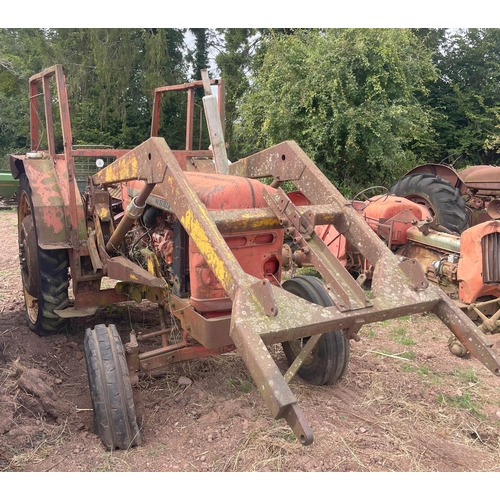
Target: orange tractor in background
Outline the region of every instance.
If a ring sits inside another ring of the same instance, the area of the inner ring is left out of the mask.
[[[447,294],[430,283],[416,257],[393,253],[394,243],[409,238],[408,211],[400,211],[388,225],[385,211],[374,215],[379,235],[388,239],[389,246],[376,235],[357,203],[346,200],[294,141],[287,141],[231,164],[227,160],[223,130],[223,81],[210,81],[205,71],[201,81],[156,89],[150,138],[131,150],[78,146],[73,141],[63,67],[58,64],[30,78],[31,146],[29,153],[9,156],[12,177],[19,180],[18,207],[19,251],[27,324],[38,336],[65,332],[70,318],[93,315],[100,306],[128,301],[148,301],[158,307],[158,327],[149,333],[124,332],[128,341],[124,343],[114,324],[100,324],[86,330],[84,343],[95,430],[108,449],[127,448],[141,443],[141,431],[136,420],[132,386],[140,376],[170,364],[204,356],[213,356],[237,349],[274,419],[285,419],[301,444],[308,445],[313,441],[312,431],[288,384],[298,374],[309,383],[323,385],[339,381],[348,368],[351,341],[365,324],[427,311],[434,312],[463,345],[493,373],[500,376],[500,361],[478,328]],[[179,90],[187,94],[186,149],[173,151],[158,133],[161,94]],[[204,88],[203,101],[212,150],[193,150],[194,91]],[[75,175],[75,163],[79,158],[96,159],[96,170],[81,193]],[[300,276],[283,280],[283,270],[294,261],[312,265],[322,277]],[[291,366],[282,374],[267,347],[280,343]],[[343,252],[332,253],[330,238],[345,241]],[[289,195],[280,186],[286,181],[295,185],[296,192]],[[61,130],[56,130],[52,107],[57,104]],[[424,209],[414,205],[422,212],[411,215],[411,220],[424,220]],[[360,264],[358,280],[350,273],[355,263]],[[403,236],[398,229],[401,219],[407,228]],[[212,86],[218,86],[219,99],[212,95]]]
[[[458,172],[448,165],[426,164],[415,168],[393,186],[389,192],[363,201],[353,200],[353,206],[375,232],[396,255],[414,259],[420,262],[428,280],[439,286],[479,327],[482,332],[491,336],[485,340],[490,346],[498,341],[500,329],[500,220],[500,167],[480,165]],[[372,280],[374,268],[333,226],[329,225],[317,230],[333,253],[361,283]],[[452,353],[458,356],[467,355],[467,350],[453,335],[448,342]],[[302,255],[293,255],[288,265],[309,265]]]

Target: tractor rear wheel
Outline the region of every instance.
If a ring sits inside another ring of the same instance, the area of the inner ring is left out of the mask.
[[[67,250],[43,250],[38,243],[31,190],[27,176],[23,173],[20,178],[18,202],[18,231],[19,253],[27,322],[30,329],[38,335],[43,336],[60,332],[64,330],[67,320],[59,316],[54,310],[65,308],[68,304],[68,288],[69,284],[68,269],[69,263]]]
[[[94,416],[94,433],[98,435],[107,450],[126,449],[141,444],[140,430],[137,422],[133,397],[123,345],[115,325],[107,325],[99,324],[93,329],[86,329],[84,344],[88,378]]]
[[[392,186],[390,192],[396,195],[425,206],[430,211],[432,216],[436,218],[438,224],[451,231],[460,234],[468,227],[468,213],[465,206],[465,201],[460,195],[459,191],[447,181],[438,176],[426,173],[405,176]]]
[[[326,385],[333,384],[343,376],[347,370],[350,356],[350,343],[341,330],[337,330],[323,334],[298,371],[299,375],[308,382],[315,385]],[[297,276],[283,283],[283,289],[310,302],[326,307],[334,304],[326,292],[323,283],[317,278],[309,276]],[[309,338],[305,337],[300,339],[282,343],[283,349],[289,363],[292,364]]]

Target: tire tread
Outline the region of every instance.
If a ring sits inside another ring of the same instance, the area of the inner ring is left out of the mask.
[[[117,449],[125,449],[141,444],[140,430],[137,422],[133,397],[123,346],[115,325],[108,326],[101,324],[86,330],[84,345],[87,365],[87,371],[94,415],[94,431],[100,438],[106,448],[110,451]]]

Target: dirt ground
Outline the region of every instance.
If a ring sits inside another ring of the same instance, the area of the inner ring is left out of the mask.
[[[155,328],[156,311],[147,305],[126,304],[106,308],[90,318],[73,320],[67,332],[49,337],[38,337],[26,327],[18,261],[16,212],[4,209],[0,214],[0,232],[3,240],[0,259],[0,471],[134,471],[211,472],[234,471],[360,471],[498,471],[500,467],[500,380],[473,358],[460,359],[450,354],[447,347],[448,331],[433,315],[418,315],[366,326],[361,331],[361,342],[352,342],[350,367],[346,377],[334,386],[313,387],[298,379],[292,380],[291,387],[314,433],[314,444],[302,447],[283,420],[274,421],[237,352],[176,365],[156,378],[141,379],[134,391],[136,410],[142,430],[143,445],[124,451],[107,452],[93,433],[93,420],[83,348],[84,329],[99,323],[115,323],[125,342],[131,329],[145,333]],[[272,352],[280,368],[286,369],[285,359],[280,346],[273,346]]]

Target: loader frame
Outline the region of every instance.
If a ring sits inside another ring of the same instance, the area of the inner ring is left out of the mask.
[[[288,384],[321,336],[331,330],[342,330],[348,339],[355,339],[364,324],[430,311],[436,314],[474,356],[496,375],[500,375],[500,362],[469,318],[438,288],[429,284],[418,261],[395,256],[341,194],[295,142],[287,141],[226,166],[229,175],[253,179],[269,179],[276,190],[265,195],[268,208],[209,211],[199,198],[186,175],[186,155],[172,151],[164,139],[157,136],[156,105],[152,123],[152,137],[132,150],[107,150],[102,154],[118,158],[90,178],[86,205],[79,197],[75,179],[69,111],[61,66],[55,66],[30,79],[30,95],[33,100],[41,81],[47,104],[48,78],[56,76],[64,143],[64,155],[56,155],[49,132],[49,151],[39,156],[11,157],[14,172],[24,169],[33,188],[40,247],[69,249],[75,301],[72,307],[59,311],[61,315],[90,315],[101,305],[131,299],[148,299],[160,306],[160,319],[167,306],[179,320],[184,333],[183,342],[141,353],[134,333],[125,348],[131,380],[140,372],[181,360],[221,353],[237,348],[274,419],[284,418],[303,445],[312,444],[313,434]],[[231,300],[231,315],[209,318],[197,313],[187,298],[176,294],[155,269],[153,261],[147,271],[115,252],[145,205],[155,206],[174,215],[198,249]],[[270,279],[252,276],[244,271],[222,235],[232,232],[253,231],[263,229],[283,229],[322,275],[333,306],[323,307],[306,301],[271,283]],[[315,225],[332,224],[374,267],[371,291],[367,294],[330,251],[315,231]],[[286,373],[282,374],[268,350],[269,345],[305,338],[310,339]],[[133,199],[118,219],[113,215],[110,191],[131,181],[141,181],[140,188],[127,189]],[[312,204],[298,207],[279,186],[286,181],[292,183]],[[121,281],[114,290],[100,290],[100,280],[104,275]],[[32,151],[37,152],[37,132],[32,121]],[[160,328],[153,335],[165,336],[169,330],[161,318]],[[56,209],[47,202],[51,195],[59,202]],[[99,152],[90,149],[89,156],[99,156]]]

